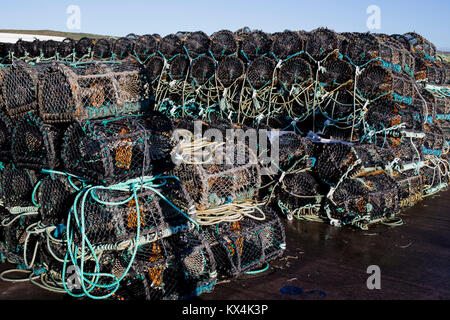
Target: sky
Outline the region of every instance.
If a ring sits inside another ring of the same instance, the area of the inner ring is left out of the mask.
[[[38,1],[12,0],[2,0],[0,14],[0,29],[46,29],[62,31],[94,33],[105,35],[123,36],[129,33],[144,34],[158,33],[162,36],[179,31],[194,31],[201,30],[209,34],[222,29],[236,30],[244,26],[269,32],[283,31],[284,29],[309,31],[319,27],[327,27],[339,32],[350,31],[369,32],[366,22],[369,16],[366,11],[371,4],[380,7],[380,29],[371,32],[394,33],[418,32],[441,49],[450,49],[450,0],[429,0],[425,1],[409,0],[340,0],[336,1],[328,0],[246,0],[161,0],[157,1],[147,0],[127,0],[123,1],[108,0],[42,0]],[[67,9],[71,4],[80,7],[80,29],[72,30],[67,27],[68,16]]]

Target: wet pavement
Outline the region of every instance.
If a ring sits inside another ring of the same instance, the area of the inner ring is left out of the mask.
[[[450,299],[450,189],[427,199],[401,214],[404,224],[399,227],[390,227],[383,225],[372,226],[367,232],[348,227],[338,228],[319,223],[294,221],[286,223],[287,249],[283,257],[271,263],[268,271],[257,275],[250,275],[217,285],[212,293],[201,295],[202,300],[225,299],[235,300],[248,299],[263,300],[302,299]],[[29,283],[12,284],[0,281],[0,299],[62,299],[67,296],[48,292]],[[381,273],[381,290],[368,290],[367,285],[368,274],[366,269],[372,265],[379,265]],[[0,265],[0,270],[4,270],[7,265]]]

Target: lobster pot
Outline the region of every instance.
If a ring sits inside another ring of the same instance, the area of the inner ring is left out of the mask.
[[[411,207],[413,206],[422,199],[422,192],[424,184],[424,173],[423,169],[420,169],[420,173],[418,174],[413,170],[408,170],[394,176],[393,178],[397,184],[399,188],[399,196],[400,206],[402,209]]]
[[[319,184],[310,172],[299,172],[301,173],[287,174],[282,181],[280,188],[276,190],[277,192],[276,198],[278,206],[284,214],[294,217],[298,220],[318,217],[321,206],[322,197],[321,195],[321,189]]]
[[[347,144],[337,143],[324,145],[323,150],[318,159],[315,167],[315,171],[318,175],[319,179],[329,184],[335,184],[347,173],[348,178],[354,175],[364,175],[368,173],[382,169],[389,161],[393,161],[394,159],[393,155],[388,151],[380,149],[373,145],[362,145],[352,146]],[[356,164],[357,160],[361,160],[361,164]]]
[[[415,100],[416,103],[409,105],[396,102],[377,101],[370,105],[368,111],[365,116],[365,123],[373,130],[380,131],[379,136],[384,136],[385,131],[383,130],[404,124],[404,130],[418,132],[423,131],[424,125],[424,115],[425,111],[423,105],[419,100]],[[393,131],[398,131],[401,129],[397,129]]]
[[[425,137],[423,140],[423,153],[426,155],[430,155],[438,157],[442,157],[443,153],[447,153],[448,149],[446,146],[446,138],[444,132],[439,124],[425,124]]]
[[[374,37],[378,43],[378,56],[382,61],[382,65],[397,72],[402,72],[412,77],[414,74],[415,65],[415,61],[414,57],[404,46],[400,41],[386,35],[380,34],[375,34]]]
[[[416,81],[424,81],[440,85],[446,83],[446,70],[441,63],[436,60],[432,58],[425,58],[420,56],[416,56],[415,63],[415,72],[414,74]]]
[[[135,239],[139,228],[140,243],[150,243],[178,232],[186,231],[192,227],[186,216],[195,219],[195,212],[192,200],[184,187],[177,179],[169,178],[160,180],[155,180],[155,184],[164,183],[159,192],[166,198],[164,199],[154,191],[146,188],[138,189],[137,194],[137,202],[132,192],[128,192],[105,189],[100,189],[87,194],[83,213],[80,203],[78,201],[76,214],[80,216],[84,214],[85,224],[84,234],[93,246],[104,246],[117,244],[123,241]],[[74,218],[70,221],[74,233],[75,243],[80,242],[82,231],[76,225]]]
[[[153,243],[140,246],[137,255],[130,272],[121,283],[120,288],[112,298],[123,300],[172,300],[189,299],[212,290],[215,284],[217,275],[215,260],[208,243],[198,231],[194,230],[188,232],[177,234]],[[113,274],[120,276],[124,269],[124,263],[119,260],[113,266]]]
[[[163,56],[166,59],[170,59],[177,55],[184,53],[183,43],[182,41],[177,35],[173,34],[170,34],[158,40],[159,42],[159,51]]]
[[[354,67],[348,62],[344,60],[336,53],[331,55],[322,63],[323,71],[320,71],[318,75],[318,80],[321,86],[328,92],[337,90],[352,89],[351,83],[354,77]]]
[[[397,137],[388,137],[387,136],[385,140],[383,136],[376,140],[375,145],[383,149],[387,148],[391,150],[395,157],[399,159],[401,163],[406,164],[416,162],[423,161],[424,157],[423,146],[423,138],[413,137],[407,137],[404,132],[401,136]],[[407,135],[416,134],[413,132],[408,132]]]
[[[449,177],[448,172],[448,162],[443,162],[433,167],[429,166],[423,168],[423,194],[427,195],[428,194],[432,194],[440,191],[448,186]]]
[[[14,118],[31,111],[38,110],[38,83],[41,76],[47,72],[47,64],[40,64],[32,65],[22,62],[16,62],[7,69],[3,77],[2,84],[3,103],[5,104],[6,111],[10,117]]]
[[[439,124],[443,129],[450,127],[449,123],[450,119],[450,98],[443,95],[429,90],[423,90],[421,94],[425,101],[427,106],[428,116],[426,120],[427,123],[431,123],[431,122]]]
[[[60,165],[60,155],[62,139],[66,126],[60,125],[50,125],[43,122],[41,118],[35,113],[31,112],[15,120],[12,136],[12,157],[15,164],[19,167],[27,168],[36,170],[45,169],[57,169]]]
[[[189,32],[184,41],[184,45],[188,53],[191,58],[195,58],[199,56],[200,55],[208,53],[209,48],[210,44],[210,39],[208,35],[201,31],[198,31],[194,32]]]
[[[380,99],[400,102],[403,103],[411,104],[416,92],[414,81],[404,74],[394,73],[388,69],[377,63],[371,63],[362,70],[356,80],[357,91],[362,97],[371,101]]]
[[[59,175],[52,175],[54,174],[46,176],[41,180],[36,193],[36,201],[39,206],[39,213],[41,217],[41,221],[43,225],[50,226],[66,225],[69,212],[72,206],[77,192],[83,185],[77,179]]]
[[[351,179],[346,179],[335,189],[333,194],[326,199],[325,210],[327,211],[330,218],[338,220],[340,225],[355,225],[365,229],[368,225],[396,215],[400,211],[399,200],[399,192],[398,187],[394,180],[384,173],[378,173],[380,174],[370,175],[361,178]]]
[[[243,35],[243,39],[240,42],[240,54],[243,58],[243,59],[247,61],[251,61],[262,55],[266,54],[271,51],[272,40],[267,33],[259,30],[255,30],[251,32]]]
[[[274,211],[268,207],[261,207],[266,216],[265,221],[259,221],[247,218],[234,222],[221,223],[216,226],[209,227],[204,229],[205,238],[209,243],[217,265],[217,269],[220,276],[231,277],[235,277],[243,274],[247,271],[260,267],[265,263],[277,258],[282,254],[286,246],[285,241],[285,233],[284,228],[280,220]]]
[[[424,53],[428,55],[429,56],[434,57],[436,54],[436,47],[429,41],[422,36],[418,34],[413,32],[410,32],[403,35],[403,36],[410,44],[412,52],[417,53]]]
[[[248,67],[247,72],[247,79],[249,83],[253,88],[257,90],[267,86],[272,85],[275,69],[276,65],[274,60],[264,56],[256,59],[252,61]]]
[[[237,53],[238,49],[238,42],[234,33],[228,30],[221,30],[216,32],[211,35],[210,48],[209,48],[211,52],[215,59],[220,60],[231,54]]]
[[[73,39],[67,38],[65,39],[59,43],[57,51],[58,51],[58,55],[63,59],[67,59],[72,58],[73,52],[74,54],[75,44],[76,43]]]
[[[142,116],[128,116],[115,119],[87,121],[77,121],[66,131],[63,144],[62,157],[66,171],[101,184],[111,184],[142,176],[151,175],[168,169],[171,165],[170,152],[173,147],[170,136],[173,129],[173,124],[168,118],[159,113],[155,112]]]
[[[313,153],[312,141],[308,140],[295,133],[291,132],[282,132],[278,138],[279,144],[279,166],[281,170],[285,171],[289,170],[304,169],[314,166],[315,159]]]
[[[245,67],[243,62],[240,58],[233,56],[227,57],[221,60],[218,65],[216,72],[216,78],[219,83],[225,88],[229,88],[233,85],[237,85],[239,79],[241,79],[245,71]]]
[[[0,167],[1,172],[0,177],[0,184],[3,206],[7,208],[32,206],[32,195],[33,189],[39,178],[39,174],[32,170],[18,168],[11,163],[7,163]]]
[[[310,32],[307,37],[305,45],[305,51],[309,53],[314,59],[319,60],[324,57],[332,51],[339,48],[339,40],[337,34],[333,31],[326,28],[319,28]]]
[[[11,120],[8,115],[1,110],[0,111],[0,161],[4,162],[11,161],[12,157],[11,152],[11,142],[12,130],[13,126]]]
[[[37,213],[22,216],[16,220],[12,221],[17,216],[11,214],[2,208],[2,212],[0,215],[2,225],[0,227],[0,238],[4,238],[0,242],[0,251],[6,259],[7,262],[14,264],[23,266],[24,248],[25,241],[27,234],[26,230],[30,225],[39,221]],[[31,257],[32,251],[36,243],[34,238],[28,241],[28,247],[27,251],[28,253],[27,257]]]
[[[177,176],[184,184],[187,190],[193,199],[197,209],[206,209],[216,207],[222,204],[235,201],[251,199],[257,196],[259,188],[261,184],[261,177],[260,168],[255,154],[247,147],[242,144],[232,145],[229,144],[223,148],[218,148],[212,155],[211,160],[203,164],[191,164],[183,162],[173,170],[173,175]]]
[[[291,95],[294,95],[299,91],[311,85],[313,80],[313,73],[311,65],[304,59],[298,56],[286,60],[283,62],[278,72],[278,80],[282,88]]]
[[[190,73],[191,80],[192,80],[194,85],[198,87],[207,86],[206,83],[214,77],[216,70],[216,64],[214,60],[210,57],[202,54],[202,56],[195,58],[192,62]]]
[[[92,45],[92,50],[93,60],[102,60],[109,59],[111,58],[112,50],[112,42],[108,39],[94,39]]]
[[[147,77],[142,67],[132,60],[111,64],[96,62],[85,64],[80,67],[71,67],[61,63],[53,63],[39,83],[39,112],[44,121],[51,123],[62,123],[77,120],[95,119],[134,113],[141,113],[149,109],[149,99],[147,91]]]
[[[271,35],[272,40],[271,53],[277,57],[277,59],[285,59],[292,55],[296,54],[303,50],[303,45],[301,37],[297,33],[292,31],[287,30],[283,32],[278,32]]]

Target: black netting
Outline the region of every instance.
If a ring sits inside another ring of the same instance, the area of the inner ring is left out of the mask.
[[[422,193],[424,181],[423,180],[423,170],[420,170],[420,173],[418,173],[414,170],[410,170],[399,174],[394,177],[394,179],[398,186],[399,190],[399,195],[400,207],[403,208],[411,207],[412,206],[422,199]]]
[[[156,80],[160,79],[160,77],[164,68],[164,60],[161,56],[155,55],[154,55],[145,62],[146,72],[147,70],[148,75],[148,79],[150,83],[154,83]]]
[[[305,168],[311,165],[311,161],[313,156],[312,143],[308,140],[295,133],[286,133],[279,136],[279,165],[281,170],[285,171],[289,169],[295,164],[295,169]]]
[[[112,49],[112,42],[108,39],[103,38],[99,39],[93,40],[93,44],[92,49],[94,58],[97,59],[108,59],[111,57]]]
[[[265,213],[266,219],[263,221],[259,221],[248,218],[235,222],[229,223],[222,223],[212,227],[205,228],[205,237],[211,246],[220,276],[238,276],[249,270],[259,267],[281,255],[285,248],[285,235],[284,228],[276,214],[268,206],[259,208]]]
[[[183,185],[176,179],[172,177],[165,179],[157,179],[153,182],[163,185],[157,189],[166,199],[161,198],[155,191],[145,188],[136,190],[136,197],[130,192],[104,189],[92,191],[87,196],[83,206],[78,201],[76,214],[84,216],[84,233],[86,237],[93,246],[102,246],[118,244],[124,241],[136,239],[137,231],[139,226],[140,243],[147,243],[155,241],[192,228],[186,215],[195,220],[195,212],[192,200]],[[82,230],[76,226],[75,220],[72,216],[71,224],[74,234],[74,242],[78,245],[81,240]]]
[[[313,77],[312,69],[309,63],[300,57],[296,57],[288,60],[282,64],[278,73],[278,79],[283,86],[289,91],[293,85],[306,85],[311,84]]]
[[[320,28],[312,31],[309,35],[306,41],[305,49],[313,58],[318,59],[329,53],[334,50],[339,48],[339,43],[338,38],[335,32],[331,30],[324,28]]]
[[[154,174],[159,170],[166,170],[171,162],[169,154],[173,147],[170,138],[173,126],[170,120],[161,114],[157,113],[152,113],[146,116],[137,117],[125,116],[121,118],[101,121],[101,120],[82,122],[77,122],[68,129],[65,135],[62,156],[65,168],[69,172],[102,183],[114,183],[141,176]]]
[[[194,58],[202,54],[204,54],[208,52],[210,44],[210,38],[205,33],[201,31],[196,31],[198,32],[192,32],[187,35],[184,41],[184,45],[187,50],[190,57]]]
[[[169,74],[172,80],[185,80],[187,75],[189,71],[190,62],[187,56],[183,55],[179,55],[175,57],[171,60],[171,61],[169,69]]]
[[[73,39],[67,38],[65,39],[59,43],[58,48],[57,50],[60,57],[63,58],[64,58],[74,53],[76,43]]]
[[[10,207],[23,206],[32,206],[32,195],[33,189],[38,180],[38,174],[32,170],[18,168],[11,163],[7,163],[0,167],[1,172],[0,177],[0,182],[3,206],[10,208]]]
[[[222,30],[217,32],[216,32],[211,35],[210,50],[216,59],[221,59],[228,55],[238,52],[238,43],[236,37],[234,33],[228,30]]]
[[[183,44],[181,40],[177,35],[173,34],[169,34],[160,40],[159,45],[159,50],[167,60],[178,54],[184,53]]]
[[[243,56],[244,60],[247,59],[251,61],[264,54],[268,53],[271,49],[272,41],[268,35],[264,31],[255,30],[245,35],[242,40],[240,46],[240,52]]]
[[[216,68],[216,64],[212,58],[208,56],[204,55],[204,56],[199,57],[193,61],[190,74],[192,78],[197,84],[202,85],[206,83],[215,73]]]
[[[113,298],[122,299],[162,300],[187,299],[199,295],[204,292],[211,291],[216,281],[216,264],[209,245],[196,230],[184,233],[178,234],[166,239],[141,246],[130,273],[122,282],[120,288]],[[123,270],[125,263],[116,262],[115,268],[118,275]]]
[[[267,57],[260,57],[251,62],[248,68],[247,73],[247,78],[252,87],[256,89],[259,89],[269,84],[271,84],[274,76],[275,68],[275,61]]]
[[[114,54],[116,58],[120,60],[125,58],[134,53],[134,45],[133,40],[127,37],[121,37],[114,41],[112,47],[112,51]]]
[[[52,58],[56,57],[58,46],[58,42],[57,42],[53,40],[48,40],[44,42],[42,47],[43,55],[44,58]]]
[[[11,142],[12,132],[13,126],[11,120],[8,116],[7,114],[0,110],[0,161],[4,162],[9,161],[11,161]]]
[[[7,69],[3,78],[2,85],[3,100],[7,112],[12,118],[33,110],[37,110],[38,84],[39,79],[47,69],[47,64],[41,64],[33,66],[22,62],[17,62]]]
[[[302,42],[298,34],[292,31],[287,30],[283,32],[274,33],[272,36],[273,41],[271,47],[271,51],[276,57],[280,59],[284,59],[292,55],[302,51]]]
[[[75,46],[76,57],[79,59],[83,58],[84,57],[90,53],[90,51],[94,45],[93,42],[95,40],[88,38],[84,37],[77,41],[77,42]]]
[[[31,112],[15,120],[12,136],[12,155],[14,163],[19,167],[29,168],[37,170],[44,169],[57,169],[60,165],[60,153],[62,137],[66,128],[65,126],[55,126],[44,123],[41,118],[35,113]]]
[[[42,77],[39,88],[39,109],[41,117],[47,122],[61,123],[75,120],[94,119],[133,113],[141,113],[147,110],[149,106],[148,94],[146,88],[147,78],[144,69],[133,60],[113,64],[106,64],[94,62],[85,64],[81,67],[72,67],[62,63],[53,63],[47,68],[47,72]]]
[[[322,86],[324,86],[325,90],[330,91],[334,90],[338,88],[342,89],[346,87],[352,87],[348,85],[343,87],[343,84],[349,83],[353,79],[354,75],[354,70],[351,64],[339,58],[337,54],[335,54],[327,58],[322,65],[325,69],[323,72],[319,72],[319,76],[318,78]]]
[[[149,34],[145,35],[143,35],[134,40],[134,51],[137,55],[139,58],[144,59],[158,50],[158,43],[156,39],[156,38]]]
[[[231,57],[227,57],[220,61],[217,70],[216,77],[219,82],[225,87],[229,87],[237,81],[244,73],[245,69],[244,64],[241,59],[233,56]]]

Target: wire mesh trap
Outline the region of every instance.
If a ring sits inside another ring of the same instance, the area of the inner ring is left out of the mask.
[[[301,39],[297,33],[293,31],[285,30],[287,31],[275,33],[271,35],[272,41],[271,52],[279,59],[285,59],[290,56],[300,52],[303,48],[303,44]]]
[[[208,243],[200,232],[194,231],[180,233],[150,244],[140,246],[134,263],[130,272],[121,283],[120,287],[113,299],[163,300],[188,299],[212,290],[215,284],[217,275],[215,260]],[[124,268],[120,266],[120,262],[116,262],[114,270],[118,276]]]
[[[31,65],[20,61],[15,63],[7,69],[3,77],[2,86],[3,101],[7,112],[10,117],[16,117],[31,111],[37,110],[38,90],[38,82],[40,78],[46,71],[47,64]]]
[[[159,51],[163,56],[166,59],[170,59],[177,55],[185,53],[183,47],[183,45],[182,40],[176,35],[174,34],[170,34],[159,40]]]
[[[147,80],[145,72],[138,63],[130,60],[112,64],[91,62],[78,67],[71,67],[61,63],[51,64],[39,84],[39,112],[44,121],[52,123],[62,123],[72,121],[76,119],[81,120],[94,119],[133,113],[142,113],[149,109],[149,98],[146,87]]]
[[[32,195],[33,189],[39,178],[39,174],[32,170],[22,169],[17,167],[11,163],[5,163],[0,168],[0,183],[3,206],[7,208],[20,207],[29,207],[33,206],[32,199]]]
[[[227,56],[238,52],[238,42],[236,37],[234,33],[228,30],[221,30],[212,34],[210,38],[211,38],[210,47],[209,49],[213,55],[215,59],[221,59]]]
[[[64,164],[64,168],[70,173],[83,177],[100,184],[112,184],[141,176],[156,175],[159,170],[166,170],[171,167],[170,153],[173,147],[171,136],[173,125],[169,118],[159,113],[155,112],[146,115],[136,116],[124,116],[114,119],[76,122],[66,130],[63,146],[62,157]]]
[[[399,204],[402,209],[411,207],[413,206],[422,199],[422,192],[424,184],[423,175],[423,170],[419,168],[419,171],[413,170],[408,170],[394,175],[393,178],[397,184],[399,189]]]
[[[325,207],[326,213],[332,224],[339,225],[353,225],[365,229],[371,224],[392,218],[398,213],[400,209],[399,190],[397,184],[386,174],[382,172],[358,178],[343,180],[337,187],[332,189],[327,196]]]
[[[142,183],[142,187],[134,191],[128,188],[104,187],[95,187],[84,190],[78,195],[73,204],[69,231],[72,235],[74,244],[79,247],[83,241],[83,234],[90,244],[100,250],[119,250],[129,247],[134,240],[137,244],[151,243],[155,241],[192,228],[192,222],[195,217],[195,211],[192,200],[183,185],[176,179],[172,177],[162,177],[153,179],[153,184]],[[79,223],[80,219],[84,219],[84,225]]]
[[[334,31],[324,28],[319,28],[312,31],[307,37],[304,50],[310,54],[313,58],[319,60],[327,55],[334,50],[339,49],[339,42],[338,37]]]
[[[243,36],[239,46],[241,55],[244,60],[251,61],[262,55],[269,53],[271,49],[272,44],[272,40],[269,35],[264,32],[256,30],[244,35]]]
[[[280,220],[274,211],[268,207],[259,208],[264,212],[266,219],[262,221],[255,220],[250,218],[245,218],[239,221],[223,223],[213,226],[204,228],[205,238],[208,242],[215,259],[219,276],[226,277],[235,277],[243,274],[247,271],[257,268],[281,255],[286,247],[284,228]]]
[[[316,180],[310,172],[300,172],[285,175],[282,180],[279,187],[276,191],[276,195],[275,202],[283,213],[289,218],[293,217],[299,220],[318,221],[323,221],[319,216],[321,208],[321,204],[323,197],[320,184]]]
[[[12,157],[15,164],[19,167],[29,168],[37,170],[44,169],[57,169],[61,165],[60,156],[62,139],[66,126],[55,126],[44,123],[41,118],[37,116],[35,112],[30,112],[22,116],[15,121],[12,136]]]
[[[0,161],[3,162],[12,161],[11,148],[12,125],[12,124],[11,120],[7,114],[5,114],[1,109],[0,112]]]
[[[247,147],[241,144],[235,145],[231,144],[214,150],[208,153],[211,157],[190,163],[182,163],[173,169],[173,174],[183,182],[194,201],[195,205],[198,210],[203,210],[217,207],[226,203],[256,198],[261,182],[261,175],[259,166],[256,155]]]

